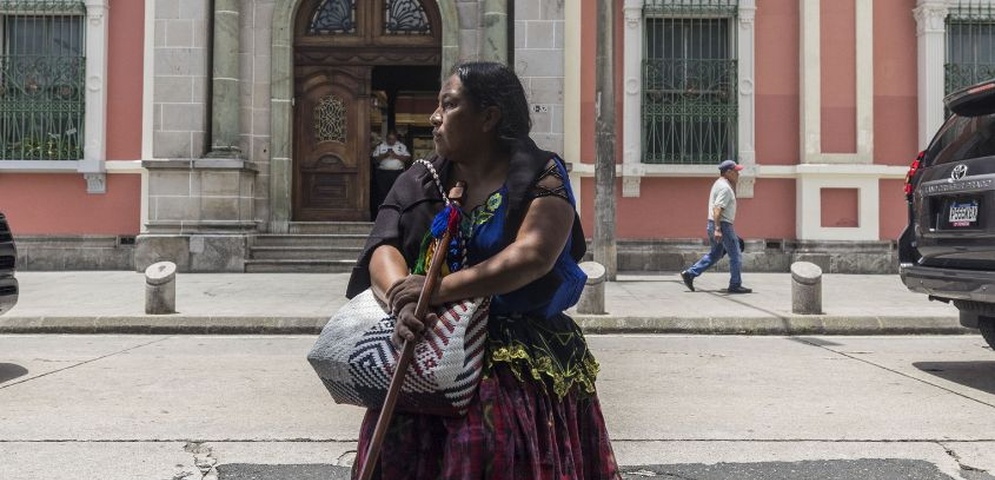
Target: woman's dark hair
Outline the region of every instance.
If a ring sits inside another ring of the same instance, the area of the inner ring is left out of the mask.
[[[526,96],[520,80],[513,70],[504,64],[493,62],[462,62],[453,67],[452,74],[459,78],[467,95],[471,98],[476,107],[481,109],[493,106],[501,110],[501,118],[497,127],[497,135],[503,146],[510,150],[521,141],[528,138],[532,125]]]

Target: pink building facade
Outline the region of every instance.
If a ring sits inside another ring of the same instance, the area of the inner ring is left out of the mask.
[[[20,94],[47,95],[48,89],[67,88],[84,109],[79,125],[67,126],[58,122],[48,122],[49,128],[13,137],[11,124],[24,118],[14,102],[4,104],[4,159],[0,161],[0,210],[5,213],[19,242],[18,268],[59,269],[80,266],[91,268],[122,269],[133,267],[131,243],[141,230],[142,178],[143,122],[145,3],[131,0],[90,0],[72,2],[2,2],[2,14],[11,17],[11,27],[20,20],[42,37],[55,38],[72,44],[73,55],[85,59],[85,76],[75,85],[57,74],[48,76],[43,72],[57,70],[59,59],[43,68],[8,69],[4,89],[8,99]],[[78,155],[58,159],[17,147],[38,135],[48,140],[43,144],[51,146],[58,135],[72,136],[83,132],[71,148],[78,149]],[[22,40],[19,46],[10,28],[4,39],[8,53],[17,47],[48,54],[52,45],[38,40]]]
[[[907,168],[943,120],[946,21],[960,3],[983,11],[989,3],[921,0],[744,0],[718,1],[616,0],[615,5],[615,93],[617,181],[615,206],[621,270],[648,264],[667,270],[679,269],[697,255],[683,249],[703,242],[708,190],[717,175],[715,165],[724,158],[733,158],[746,166],[738,188],[737,231],[748,240],[747,268],[783,270],[791,260],[810,259],[833,271],[894,271],[893,241],[903,230],[907,217],[903,186]],[[582,27],[567,38],[567,78],[573,72],[580,77],[579,85],[567,89],[567,104],[577,98],[579,123],[566,126],[566,146],[579,161],[573,170],[580,188],[586,231],[593,231],[595,134],[597,0],[586,0],[566,17],[579,19]],[[726,130],[718,149],[707,141],[709,128],[685,127],[692,121],[717,123],[706,111],[724,104],[734,104],[735,117],[718,128]],[[659,143],[686,141],[680,135],[706,138],[701,143],[685,142],[681,148],[708,151],[702,157],[664,149],[661,162]],[[728,60],[728,71],[716,76],[710,66],[717,59]],[[711,89],[727,96],[695,105]],[[649,112],[664,110],[661,121]],[[580,56],[574,65],[570,60],[573,51]]]
[[[348,99],[350,121],[373,131],[387,126],[387,113],[416,135],[424,114],[377,107],[378,90],[394,88],[410,99],[435,95],[435,76],[463,58],[511,62],[522,77],[533,108],[534,137],[544,148],[560,151],[568,162],[588,236],[594,232],[597,0],[429,0],[339,1],[379,37],[370,45],[357,43],[355,31],[311,27],[329,11],[324,0],[218,0],[211,2],[160,0],[0,0],[0,12],[13,24],[72,36],[74,60],[55,62],[82,76],[66,84],[35,79],[28,68],[6,73],[0,111],[0,204],[18,239],[20,269],[139,269],[159,260],[175,260],[182,271],[343,271],[354,258],[354,243],[329,249],[327,242],[368,232],[367,203],[361,180],[337,180],[319,171],[309,184],[307,117],[299,105],[309,75],[326,68],[329,93]],[[677,271],[705,251],[706,198],[720,160],[732,157],[746,166],[738,190],[737,231],[748,240],[745,271],[786,271],[792,261],[809,259],[834,272],[893,272],[898,268],[893,244],[907,221],[903,184],[906,169],[944,119],[942,100],[960,70],[995,64],[991,52],[978,50],[995,34],[992,0],[614,0],[616,223],[620,270]],[[378,19],[401,7],[421,9],[422,40],[395,44]],[[422,56],[409,84],[395,85],[394,52],[402,46]],[[30,113],[59,127],[46,129],[15,121],[23,106],[12,93],[49,96]],[[49,56],[66,54],[43,42],[22,40],[11,27],[2,34],[7,53],[23,47]],[[303,214],[310,193],[335,197],[317,222]],[[345,154],[346,163],[366,157],[365,129]],[[54,113],[69,98],[80,115],[71,122]],[[354,205],[348,218],[336,215],[338,203]],[[331,250],[343,255],[332,260],[310,255]],[[55,151],[41,154],[28,143]],[[366,52],[355,56],[342,45]]]

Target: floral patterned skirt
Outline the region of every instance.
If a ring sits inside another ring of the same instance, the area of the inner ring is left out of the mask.
[[[375,478],[390,480],[553,480],[617,480],[620,476],[594,386],[597,364],[587,350],[582,334],[570,318],[563,315],[558,318],[542,320],[542,329],[526,317],[489,319],[488,362],[476,396],[464,417],[452,418],[396,412],[386,435]],[[380,410],[368,410],[362,424],[353,476],[357,478],[377,422]]]

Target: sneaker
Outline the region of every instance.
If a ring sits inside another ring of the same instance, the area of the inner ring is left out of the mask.
[[[684,283],[690,291],[694,292],[695,288],[693,284],[695,278],[691,274],[686,271],[681,271],[680,275]]]
[[[752,289],[740,286],[736,287],[729,287],[726,291],[727,293],[732,294],[745,294],[752,293]]]

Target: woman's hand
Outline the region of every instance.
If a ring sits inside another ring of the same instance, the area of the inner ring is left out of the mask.
[[[392,314],[396,316],[395,328],[392,336],[392,340],[396,346],[400,347],[404,341],[416,341],[420,339],[426,329],[431,327],[439,319],[434,312],[428,311],[423,319],[416,317],[415,312],[419,297],[424,287],[426,277],[422,275],[410,275],[394,283],[386,293],[388,306]]]
[[[408,304],[417,304],[417,302],[425,283],[426,277],[422,275],[408,275],[408,276],[395,282],[385,293],[387,304],[390,309],[390,313],[397,315],[402,307]]]
[[[427,329],[434,325],[438,320],[437,315],[432,311],[427,312],[424,319],[418,319],[415,315],[416,303],[407,303],[401,307],[399,311],[396,315],[395,329],[392,335],[392,341],[397,347],[401,347],[404,341],[414,342],[419,340]]]

